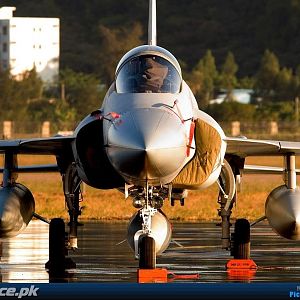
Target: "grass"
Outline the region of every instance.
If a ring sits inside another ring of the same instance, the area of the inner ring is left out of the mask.
[[[33,193],[36,203],[36,212],[41,215],[47,218],[59,217],[66,218],[68,217],[67,211],[65,207],[61,178],[59,174],[19,174],[18,181],[28,187]],[[136,210],[132,205],[132,198],[125,199],[123,194],[116,190],[97,190],[91,187],[85,186],[84,199],[81,203],[84,207],[81,219],[108,220],[113,221],[128,220]],[[283,183],[281,176],[273,175],[243,175],[242,180],[242,189],[238,196],[237,204],[233,211],[233,217],[245,217],[251,220],[254,220],[264,215],[264,205],[267,197],[271,190]],[[207,189],[200,191],[190,191],[183,207],[177,202],[173,208],[166,199],[163,209],[170,219],[176,221],[206,221],[219,220],[217,213],[218,206],[217,202],[218,188],[214,185]],[[20,156],[19,165],[43,164],[48,163],[55,163],[55,159],[47,156]],[[283,160],[279,157],[253,157],[246,160],[248,164],[270,165],[281,166]]]

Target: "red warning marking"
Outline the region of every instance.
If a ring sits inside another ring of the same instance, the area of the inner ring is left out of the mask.
[[[186,152],[187,156],[191,155],[190,154],[191,145],[193,140],[194,133],[195,127],[195,123],[193,120],[191,123],[189,135],[189,144],[188,144]]]
[[[106,115],[107,116],[111,116],[112,118],[117,119],[121,117],[121,115],[115,112],[111,112]]]

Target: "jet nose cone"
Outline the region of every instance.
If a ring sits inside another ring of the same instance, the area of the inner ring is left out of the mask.
[[[158,109],[150,108],[152,109],[139,109],[130,111],[123,115],[120,121],[109,128],[107,153],[110,160],[115,169],[128,180],[132,182],[137,181],[151,180],[162,184],[169,182],[176,176],[183,164],[186,157],[186,148],[187,142],[184,127],[179,118],[172,113]]]

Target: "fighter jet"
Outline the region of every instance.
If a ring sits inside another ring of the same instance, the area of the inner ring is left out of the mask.
[[[89,114],[77,127],[72,136],[57,136],[49,138],[10,140],[0,140],[0,150],[4,155],[3,182],[0,192],[0,238],[11,237],[21,232],[34,216],[42,219],[35,210],[34,199],[30,190],[16,181],[18,172],[49,172],[55,170],[60,172],[63,183],[63,191],[69,214],[68,248],[77,248],[77,234],[78,218],[81,214],[80,199],[80,182],[98,189],[118,189],[123,192],[125,197],[132,199],[131,203],[137,210],[129,222],[127,236],[127,240],[139,262],[139,268],[150,269],[155,268],[157,255],[161,254],[170,244],[172,230],[169,220],[162,210],[163,205],[167,201],[184,203],[188,190],[204,190],[214,183],[218,184],[220,192],[217,200],[220,206],[218,213],[221,219],[222,248],[229,250],[237,244],[245,248],[243,241],[248,239],[249,226],[245,219],[235,223],[239,226],[233,242],[230,232],[230,219],[233,206],[236,200],[236,187],[243,172],[262,173],[282,173],[284,177],[283,184],[272,191],[266,201],[265,214],[262,218],[267,218],[271,227],[280,235],[289,239],[300,240],[300,192],[296,182],[295,156],[300,154],[300,143],[296,142],[259,140],[227,137],[218,123],[210,116],[198,108],[197,102],[191,90],[182,77],[181,68],[176,58],[167,50],[157,45],[156,32],[156,0],[149,0],[149,20],[148,43],[132,49],[123,56],[116,68],[115,79],[106,93],[102,106]],[[18,154],[48,154],[56,156],[57,165],[22,167],[17,164]],[[250,156],[275,156],[283,156],[285,164],[280,168],[271,168],[245,165],[245,157]],[[64,227],[54,226],[50,238],[50,254],[64,243],[60,233]],[[242,257],[245,249],[240,251]]]

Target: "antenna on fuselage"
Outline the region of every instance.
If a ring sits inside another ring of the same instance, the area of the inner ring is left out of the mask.
[[[157,43],[157,39],[156,20],[156,0],[149,0],[149,15],[148,34],[148,44],[151,45],[156,45]]]

